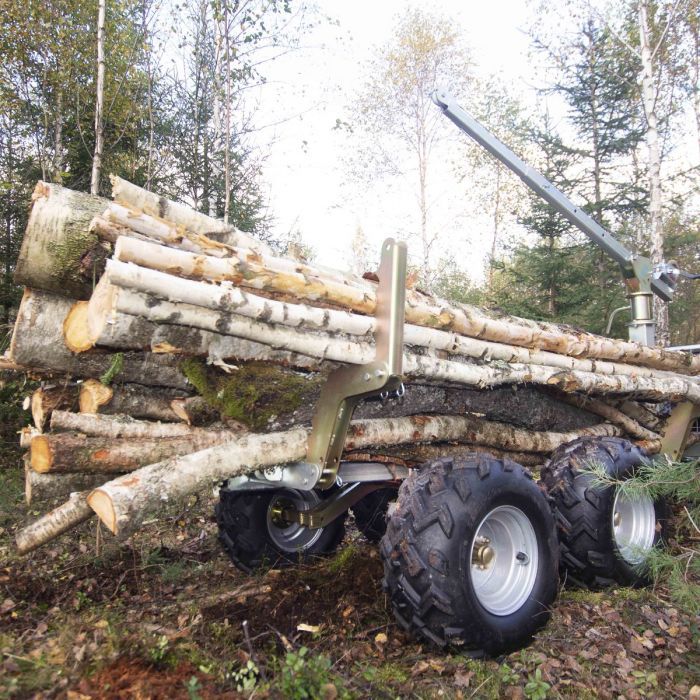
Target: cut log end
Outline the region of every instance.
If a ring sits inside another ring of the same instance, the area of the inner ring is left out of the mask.
[[[111,388],[94,379],[87,379],[81,386],[79,397],[79,409],[81,413],[95,414],[99,412],[100,407],[104,406],[112,400],[114,392]]]
[[[88,302],[84,301],[79,301],[72,306],[65,319],[63,325],[63,330],[64,342],[71,352],[78,353],[86,352],[94,347],[94,343],[91,339],[88,327],[87,317],[88,311]]]
[[[53,458],[48,438],[44,435],[38,435],[32,439],[30,447],[30,463],[33,470],[39,473],[46,473],[50,471]]]
[[[114,534],[117,535],[117,530],[116,513],[111,499],[108,494],[98,488],[90,493],[87,498],[87,502],[92,511],[97,514],[102,523]]]

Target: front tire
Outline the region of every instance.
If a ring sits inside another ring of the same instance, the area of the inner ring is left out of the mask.
[[[276,524],[271,510],[280,502],[292,503],[298,510],[307,510],[321,502],[322,498],[317,492],[289,489],[250,491],[232,491],[222,487],[220,491],[220,500],[216,507],[216,517],[219,528],[219,540],[237,568],[249,574],[261,569],[305,563],[316,557],[332,553],[343,539],[345,515],[340,516],[322,528],[312,529],[296,524],[284,526]]]
[[[562,446],[556,450],[542,472],[542,482],[553,499],[561,546],[561,569],[564,576],[575,584],[592,588],[601,588],[616,584],[639,586],[649,582],[644,566],[645,555],[662,539],[667,523],[667,507],[663,500],[654,501],[649,496],[627,497],[618,487],[597,485],[589,468],[594,464],[600,466],[611,479],[621,480],[630,477],[639,466],[648,460],[647,453],[628,441],[620,438],[592,438],[584,437]]]
[[[547,500],[526,471],[516,463],[480,454],[458,461],[447,458],[426,465],[401,484],[397,507],[390,518],[382,546],[385,571],[384,585],[391,598],[394,614],[402,626],[440,646],[461,645],[493,654],[509,651],[526,643],[535,631],[546,624],[558,587],[558,547],[553,518]]]

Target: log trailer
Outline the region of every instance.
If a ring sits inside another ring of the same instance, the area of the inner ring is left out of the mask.
[[[441,458],[414,470],[392,464],[342,461],[343,448],[354,408],[364,399],[399,400],[403,394],[402,373],[406,259],[406,244],[390,239],[383,244],[380,264],[374,362],[333,370],[322,392],[313,420],[307,459],[231,479],[221,488],[217,512],[221,541],[236,565],[246,572],[281,562],[290,564],[332,551],[342,538],[345,515],[352,508],[358,528],[372,541],[381,541],[385,587],[399,624],[438,645],[460,644],[494,654],[520,646],[547,621],[558,587],[558,569],[565,571],[569,580],[592,586],[640,583],[645,554],[664,536],[666,504],[642,497],[634,500],[612,487],[596,488],[586,467],[601,464],[612,478],[623,479],[648,458],[642,449],[621,438],[581,438],[558,448],[543,470],[538,485],[525,468],[513,461],[477,454],[463,459]],[[648,258],[632,253],[542,176],[516,156],[443,91],[437,91],[433,99],[448,118],[515,173],[526,184],[620,264],[627,289],[632,319],[629,325],[629,340],[645,345],[654,345],[653,293],[670,302],[679,276],[698,278],[666,263],[653,266]],[[691,430],[696,430],[700,407],[686,400],[672,408],[662,432],[662,453],[672,459],[681,459]]]

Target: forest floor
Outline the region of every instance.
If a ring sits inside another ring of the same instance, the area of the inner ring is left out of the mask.
[[[39,514],[23,505],[21,472],[15,464],[0,471],[0,697],[79,700],[121,698],[157,699],[256,698],[531,698],[671,698],[700,700],[700,623],[673,606],[664,587],[642,590],[618,589],[595,593],[563,589],[548,626],[524,649],[499,659],[473,659],[457,650],[442,652],[405,634],[395,624],[381,586],[382,568],[377,547],[366,542],[350,523],[344,545],[333,557],[309,566],[273,571],[251,578],[232,567],[217,541],[211,503],[196,502],[183,512],[169,514],[147,524],[136,538],[118,544],[92,522],[23,559],[14,555],[13,534],[18,526]]]

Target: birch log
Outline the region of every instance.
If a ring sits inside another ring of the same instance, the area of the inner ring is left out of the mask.
[[[590,372],[568,371],[550,367],[512,363],[494,367],[471,364],[459,359],[447,360],[406,352],[404,356],[404,374],[410,378],[477,386],[483,388],[507,384],[536,384],[555,387],[565,392],[591,392],[601,394],[626,394],[656,400],[679,400],[684,398],[700,404],[700,385],[682,375],[647,377],[631,375],[609,375]],[[374,357],[374,346],[350,338],[308,331],[302,332],[289,326],[275,326],[236,315],[222,313],[187,304],[174,304],[138,293],[120,289],[115,301],[117,311],[147,318],[152,321],[198,327],[207,330],[215,329],[225,333],[257,341],[275,348],[282,348],[322,359],[357,364],[369,363]]]
[[[224,222],[202,214],[184,205],[170,201],[155,194],[145,190],[119,177],[111,175],[112,195],[116,201],[137,209],[148,215],[167,220],[195,234],[201,234],[207,236],[211,234],[226,235],[225,242],[239,246],[244,246],[260,252],[270,253],[270,249],[266,244]]]
[[[113,367],[116,360],[120,362],[121,369],[118,375],[119,381],[187,389],[187,380],[179,369],[179,357],[166,354],[135,352],[119,353],[121,360],[117,359],[116,353],[98,351],[74,355],[68,350],[63,341],[63,322],[74,302],[61,296],[38,290],[25,289],[17,315],[10,347],[10,359],[20,365],[49,373],[53,372],[80,378],[99,377]]]
[[[88,299],[92,290],[93,280],[99,278],[106,256],[110,252],[89,229],[91,219],[106,207],[109,201],[92,195],[73,191],[55,184],[39,182],[32,196],[32,206],[13,277],[16,283],[75,298]]]
[[[110,415],[73,413],[64,411],[54,411],[51,417],[50,424],[50,430],[57,433],[64,432],[80,432],[90,436],[116,439],[121,438],[129,438],[133,440],[169,438],[179,438],[211,432],[213,428],[204,429],[189,426],[184,423],[160,423],[141,420],[137,420],[127,415]],[[217,428],[221,430],[228,432],[228,428]]]
[[[80,433],[62,433],[41,435],[34,438],[31,444],[30,462],[33,470],[39,473],[122,473],[175,456],[183,455],[228,442],[236,437],[235,431],[203,431],[181,437],[142,439],[90,437]]]
[[[49,473],[40,474],[33,470],[29,464],[25,464],[25,500],[28,506],[36,502],[53,501],[69,497],[71,493],[92,490],[114,477],[114,474],[61,473],[57,474]]]
[[[107,262],[106,271],[91,298],[87,314],[77,317],[74,336],[85,341],[82,349],[88,349],[96,344],[109,344],[103,337],[119,334],[125,343],[127,337],[138,337],[139,331],[132,328],[118,329],[119,321],[115,310],[124,306],[119,304],[120,288],[135,290],[176,304],[182,302],[226,314],[236,314],[270,323],[355,336],[367,339],[375,332],[376,323],[374,318],[334,309],[326,309],[263,298],[236,288],[181,279],[169,274],[113,260]],[[540,365],[589,372],[653,377],[670,375],[672,373],[627,364],[602,361],[582,360],[550,352],[534,350],[476,339],[436,329],[407,324],[404,329],[404,339],[407,345],[429,348],[480,359]],[[140,333],[149,333],[148,328]],[[67,336],[67,345],[72,346]]]
[[[101,383],[91,379],[81,383],[79,404],[81,413],[125,414],[136,418],[172,422],[177,422],[182,419],[173,409],[171,405],[174,400],[183,400],[188,396],[184,391],[162,387],[150,387],[139,384],[121,384],[105,387]],[[109,393],[103,394],[104,389],[108,389]]]
[[[86,502],[87,492],[73,493],[68,501],[40,518],[36,521],[18,532],[16,536],[17,549],[19,554],[26,554],[66,532],[92,517],[94,513]]]
[[[176,501],[193,492],[204,489],[233,476],[252,472],[260,468],[301,460],[306,457],[307,432],[302,428],[277,433],[244,435],[222,446],[214,447],[182,457],[147,466],[105,484],[88,495],[88,502],[106,526],[116,535],[122,536],[137,529],[145,514],[166,502]],[[470,440],[474,435],[478,419],[467,417],[443,416],[413,416],[405,418],[356,421],[352,425],[345,449],[354,450],[382,445],[413,444],[423,442]],[[522,431],[525,442],[518,444],[518,450],[548,451],[583,434],[604,435],[618,435],[620,430],[608,425],[602,425],[573,433],[554,435],[543,434],[534,440],[530,432]],[[492,432],[495,440],[502,427],[483,428],[483,435]]]
[[[415,291],[407,290],[406,321],[412,324],[451,331],[471,337],[578,357],[610,360],[686,373],[700,371],[700,357],[689,354],[644,346],[630,342],[606,338],[564,327],[507,316],[498,317],[478,308],[465,305],[454,306],[443,300],[432,298]],[[142,241],[127,238],[116,241],[114,259],[165,272],[175,272],[178,276],[201,280],[226,281],[253,289],[285,294],[294,299],[327,302],[348,310],[374,315],[376,307],[376,286],[368,282],[365,289],[323,277],[297,273],[278,273],[251,262],[243,262],[236,257],[224,258],[191,254],[181,250],[167,249]]]
[[[636,421],[618,409],[592,397],[587,397],[574,394],[563,394],[562,400],[573,405],[586,410],[604,418],[611,423],[621,428],[625,433],[634,438],[643,440],[656,441],[660,440],[660,435],[642,426]]]

